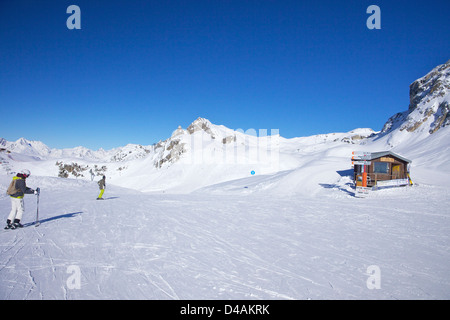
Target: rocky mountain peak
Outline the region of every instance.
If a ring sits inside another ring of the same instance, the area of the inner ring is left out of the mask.
[[[183,135],[187,132],[180,126],[178,126],[178,128],[174,131],[173,132],[171,136],[172,139],[178,136]]]
[[[193,122],[188,126],[187,131],[191,134],[195,133],[195,132],[203,130],[204,131],[210,135],[212,139],[215,139],[215,135],[212,130],[211,127],[212,127],[212,123],[208,120],[204,118],[199,117]]]
[[[437,66],[425,76],[413,82],[410,86],[410,102],[408,110],[396,114],[387,120],[380,134],[385,134],[397,129],[401,131],[414,132],[418,131],[432,134],[441,128],[450,125],[450,60],[444,64]]]
[[[438,66],[435,68],[425,76],[413,82],[410,86],[410,100],[409,111],[415,110],[421,103],[425,103],[430,100],[437,97],[443,97],[450,92],[450,60],[445,63],[445,64]]]

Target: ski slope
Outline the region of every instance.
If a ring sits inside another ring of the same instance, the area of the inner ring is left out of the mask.
[[[145,193],[110,185],[105,193],[106,201],[95,201],[98,190],[95,182],[49,177],[31,176],[27,181],[30,187],[41,186],[40,208],[41,226],[0,232],[0,299],[297,299],[450,299],[449,252],[449,217],[450,195],[447,187],[421,184],[415,187],[382,190],[365,199],[358,199],[349,194],[345,184],[320,186],[325,191],[315,196],[299,195],[275,195],[269,198],[266,193],[248,192],[253,186],[281,180],[280,176],[255,177],[258,182],[252,185],[247,181],[233,181],[187,194]],[[36,210],[36,196],[27,196],[23,223],[34,222]],[[380,289],[368,289],[369,266],[379,266],[380,273]],[[4,215],[9,209],[9,200],[1,189],[0,206]],[[1,175],[0,183],[3,189],[7,183],[7,176]],[[217,194],[218,190],[235,190],[240,187],[242,191]],[[70,282],[79,274],[79,287]]]

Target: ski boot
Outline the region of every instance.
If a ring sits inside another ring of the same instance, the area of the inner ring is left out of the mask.
[[[21,224],[19,219],[15,219],[13,225],[12,223],[11,229],[23,228],[23,225]]]
[[[8,218],[7,223],[7,225],[3,228],[6,230],[13,228],[12,227],[11,219],[10,221]]]

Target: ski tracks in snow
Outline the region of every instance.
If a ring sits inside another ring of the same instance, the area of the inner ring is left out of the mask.
[[[69,196],[55,189],[55,200],[51,202],[44,195],[41,200],[42,224],[0,233],[0,299],[354,299],[448,298],[450,283],[448,272],[449,223],[447,194],[433,188],[394,190],[394,196],[380,192],[373,199],[337,198],[269,198],[261,196],[140,194],[119,191],[113,199],[98,202],[92,195],[96,190],[76,190]],[[382,273],[382,290],[369,290],[366,285],[369,265],[378,265]],[[79,276],[80,288],[72,288],[68,283],[72,276]],[[78,267],[80,274],[69,272],[71,266]],[[7,199],[0,199],[2,205],[7,205]],[[29,205],[27,215],[34,210]]]

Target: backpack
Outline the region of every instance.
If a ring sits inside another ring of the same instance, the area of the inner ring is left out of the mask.
[[[106,186],[106,184],[104,180],[102,179],[97,182],[99,186],[100,189],[104,189]]]
[[[16,180],[12,180],[9,186],[8,185],[7,194],[9,195],[13,195],[19,192],[20,190],[16,188]]]

